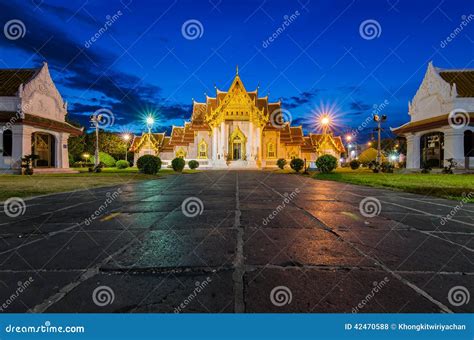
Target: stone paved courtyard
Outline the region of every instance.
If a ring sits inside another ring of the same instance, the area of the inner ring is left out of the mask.
[[[474,204],[460,206],[454,201],[333,182],[316,181],[302,176],[253,171],[205,171],[195,174],[168,176],[161,179],[105,188],[53,195],[27,200],[25,213],[15,218],[6,216],[2,208],[0,218],[0,303],[9,300],[4,312],[316,312],[362,312],[473,312],[474,301],[456,307],[448,297],[453,287],[462,286],[472,294],[474,290],[473,250]],[[441,220],[454,209],[456,214],[449,220]],[[368,208],[359,205],[367,196],[369,200]],[[24,288],[14,299],[10,298],[20,286]],[[90,218],[97,211],[98,218]]]

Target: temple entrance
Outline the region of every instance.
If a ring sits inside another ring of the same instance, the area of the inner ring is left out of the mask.
[[[232,133],[229,139],[229,151],[231,160],[235,161],[236,160],[246,160],[245,152],[245,148],[246,138],[242,131],[238,128],[238,125]]]
[[[239,160],[241,159],[241,155],[242,145],[240,138],[236,137],[233,142],[233,149],[232,147],[233,153],[233,160]]]
[[[36,167],[55,167],[55,139],[53,135],[46,133],[37,132],[32,134],[32,154],[38,155],[39,159],[35,160],[33,166]]]

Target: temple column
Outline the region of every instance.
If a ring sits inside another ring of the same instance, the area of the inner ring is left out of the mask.
[[[261,138],[262,134],[261,133],[261,127],[257,127],[257,139],[256,137],[257,152],[258,156],[257,161],[261,161],[262,159],[262,152],[261,147],[262,143]]]
[[[223,121],[221,124],[220,139],[219,148],[219,152],[221,155],[221,159],[226,160],[224,159],[225,147],[225,124]]]
[[[410,134],[406,136],[407,144],[407,157],[406,168],[409,169],[420,169],[420,136],[417,134]]]
[[[444,133],[444,166],[448,166],[449,162],[446,160],[452,157],[457,164],[456,168],[461,168],[461,169],[465,167],[464,146],[464,129],[447,129]]]
[[[217,127],[213,127],[212,130],[212,159],[213,161],[217,160],[218,141],[217,137],[218,131]]]
[[[249,129],[248,144],[247,161],[252,161],[253,159],[253,132],[254,134],[253,122],[250,121],[249,124]]]

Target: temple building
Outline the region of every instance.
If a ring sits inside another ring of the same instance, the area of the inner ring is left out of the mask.
[[[334,137],[332,133],[304,135],[303,131],[301,126],[292,126],[287,122],[282,121],[281,117],[283,110],[280,102],[270,102],[268,96],[259,97],[258,88],[252,92],[246,90],[237,70],[235,77],[228,91],[222,91],[216,88],[215,97],[206,96],[205,102],[198,102],[193,100],[193,109],[191,119],[182,126],[174,126],[170,136],[160,133],[154,133],[150,131],[134,137],[129,151],[134,152],[134,162],[143,155],[150,154],[159,156],[165,166],[170,164],[173,158],[181,157],[187,160],[197,160],[200,164],[200,168],[239,169],[259,169],[269,167],[276,167],[276,162],[280,157],[289,161],[293,158],[305,158],[310,166],[321,154],[330,154],[335,156],[338,160],[345,149],[340,137]]]
[[[405,137],[407,141],[407,169],[419,169],[425,165],[434,169],[443,167],[448,165],[448,159],[453,158],[459,169],[474,169],[474,70],[463,69],[463,70],[437,68],[430,62],[422,82],[413,99],[408,106],[409,122],[392,130],[395,134]]]
[[[66,122],[67,108],[50,75],[47,62],[37,69],[0,69],[0,171],[4,173],[19,173],[21,168],[21,158],[30,154],[38,155],[38,159],[34,161],[33,166],[36,173],[53,172],[70,172],[68,154],[68,139],[70,135],[78,135],[82,133],[82,129],[76,127]]]

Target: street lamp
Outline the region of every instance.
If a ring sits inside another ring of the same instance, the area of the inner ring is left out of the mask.
[[[151,130],[153,126],[154,122],[154,118],[151,116],[147,116],[146,121],[147,126],[148,130],[148,133],[151,133]]]
[[[90,157],[90,154],[86,152],[82,154],[82,157],[87,163]]]
[[[331,122],[331,121],[328,115],[324,115],[320,117],[320,125],[321,125],[323,130],[323,134],[327,134],[327,131],[329,126]]]
[[[125,155],[125,159],[127,162],[128,147],[128,143],[131,138],[130,134],[123,134],[122,137],[125,142],[126,148]]]
[[[387,120],[387,116],[386,115],[378,116],[380,115],[375,115],[374,118],[374,120],[377,124],[377,128],[373,129],[378,132],[378,141],[377,152],[377,156],[376,160],[377,164],[380,164],[381,156],[381,133],[382,127],[381,129],[381,124]]]
[[[94,125],[95,129],[96,140],[95,151],[95,168],[97,168],[99,164],[99,125],[102,121],[102,115],[100,114],[94,113],[94,114],[90,116],[90,120],[93,125]]]
[[[351,135],[347,135],[346,137],[346,141],[349,142],[353,141],[352,140],[352,136]]]

